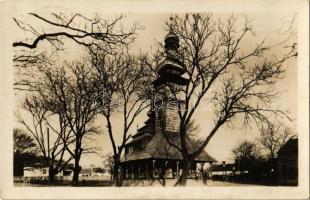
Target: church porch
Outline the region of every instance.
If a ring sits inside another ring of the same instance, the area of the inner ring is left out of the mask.
[[[176,179],[181,175],[182,171],[182,160],[168,159],[170,160],[164,159],[143,159],[141,160],[134,160],[128,161],[121,163],[121,170],[123,179],[143,180],[144,179],[148,180],[151,179]],[[190,169],[190,173],[189,178],[202,179],[205,172],[204,167],[206,161],[194,161],[192,164],[192,168]]]

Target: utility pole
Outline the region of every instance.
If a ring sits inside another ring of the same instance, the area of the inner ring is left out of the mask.
[[[50,140],[49,129],[47,126],[47,148],[48,164],[49,170],[48,174],[49,178],[49,184],[50,184],[52,183],[51,179],[52,175],[53,166],[50,165],[52,165],[50,157]]]
[[[50,138],[49,131],[49,127],[47,127],[47,149],[48,153],[47,151],[48,157],[48,161],[50,164]]]

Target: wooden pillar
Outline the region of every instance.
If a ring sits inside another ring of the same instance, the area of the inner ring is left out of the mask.
[[[163,171],[163,177],[166,178],[166,174],[168,170],[167,171],[167,167],[168,161],[165,161]]]
[[[201,164],[201,178],[202,180],[204,175],[204,171],[203,167],[205,163],[203,161]]]
[[[203,162],[202,161],[201,168],[201,175],[203,183],[205,186],[207,183],[207,178],[205,174],[204,175],[204,171],[203,167],[205,163]]]
[[[176,161],[176,177],[179,178],[179,161]]]
[[[140,179],[140,164],[138,164],[138,179]]]
[[[148,162],[146,162],[145,169],[145,178],[148,179],[149,178],[148,173]]]
[[[125,179],[129,178],[128,177],[128,164],[126,164],[125,167]]]
[[[155,177],[155,160],[152,160],[152,175],[154,179]]]
[[[134,179],[134,165],[132,163],[131,168],[131,178]]]
[[[210,166],[209,171],[210,172],[209,175],[211,179],[212,180],[213,180],[212,167],[212,162],[210,162]]]

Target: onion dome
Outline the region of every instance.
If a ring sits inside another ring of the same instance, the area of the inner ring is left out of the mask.
[[[164,40],[165,44],[164,46],[165,48],[165,52],[166,56],[165,57],[159,65],[157,71],[158,76],[159,74],[159,78],[153,82],[153,83],[155,87],[166,83],[169,82],[175,83],[181,85],[186,85],[188,82],[188,80],[180,76],[182,75],[186,72],[184,63],[180,61],[178,52],[179,44],[179,37],[174,33],[172,26],[172,22],[170,25],[170,29]],[[174,18],[170,18],[171,22]]]
[[[170,25],[170,29],[168,33],[165,38],[165,46],[164,44],[166,54],[166,58],[161,62],[157,72],[159,75],[163,75],[167,73],[172,74],[179,76],[185,73],[184,66],[184,64],[179,60],[177,55],[178,55],[177,51],[179,47],[179,38],[175,33],[173,30],[171,23]],[[174,18],[170,18],[171,22]]]

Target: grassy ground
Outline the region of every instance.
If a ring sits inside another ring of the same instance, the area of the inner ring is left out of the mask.
[[[50,185],[46,182],[34,183],[26,183],[22,182],[14,183],[14,186],[21,186],[38,187],[45,187],[54,186],[67,187],[71,186],[71,181],[54,181],[56,182],[52,185]],[[84,187],[104,187],[111,186],[110,182],[109,181],[95,180],[88,180],[84,183],[81,181],[80,180],[79,186]]]
[[[250,184],[232,183],[233,182],[221,181],[214,181],[208,180],[206,185],[204,184],[203,184],[202,180],[188,179],[187,184],[187,186],[198,186],[202,187],[211,186],[211,187],[216,186],[214,187],[221,186],[250,186]],[[132,181],[134,180],[128,180],[124,181],[124,186],[130,186],[128,187],[137,186],[159,186],[163,186],[162,183],[157,180],[154,181],[146,180]],[[165,185],[169,187],[175,186],[174,185],[176,181],[177,180],[172,179],[167,179]]]
[[[201,180],[188,179],[187,186],[197,186],[204,187],[208,186],[210,187],[231,186],[255,186],[255,184],[249,184],[235,183],[224,181],[214,181],[208,180],[206,185],[205,186]],[[147,187],[162,187],[163,185],[157,180],[153,181],[149,180],[125,180],[124,182],[124,186],[127,187],[134,187],[138,186]],[[14,186],[27,187],[47,187],[51,186],[60,187],[68,187],[72,186],[70,181],[65,181],[59,182],[59,181],[52,185],[48,185],[47,183],[40,183],[35,184],[29,183],[14,183]],[[109,181],[86,181],[84,185],[82,181],[80,183],[80,187],[110,187],[111,185]],[[166,179],[166,186],[171,187],[175,184],[176,180],[172,179],[168,179],[167,181]]]

